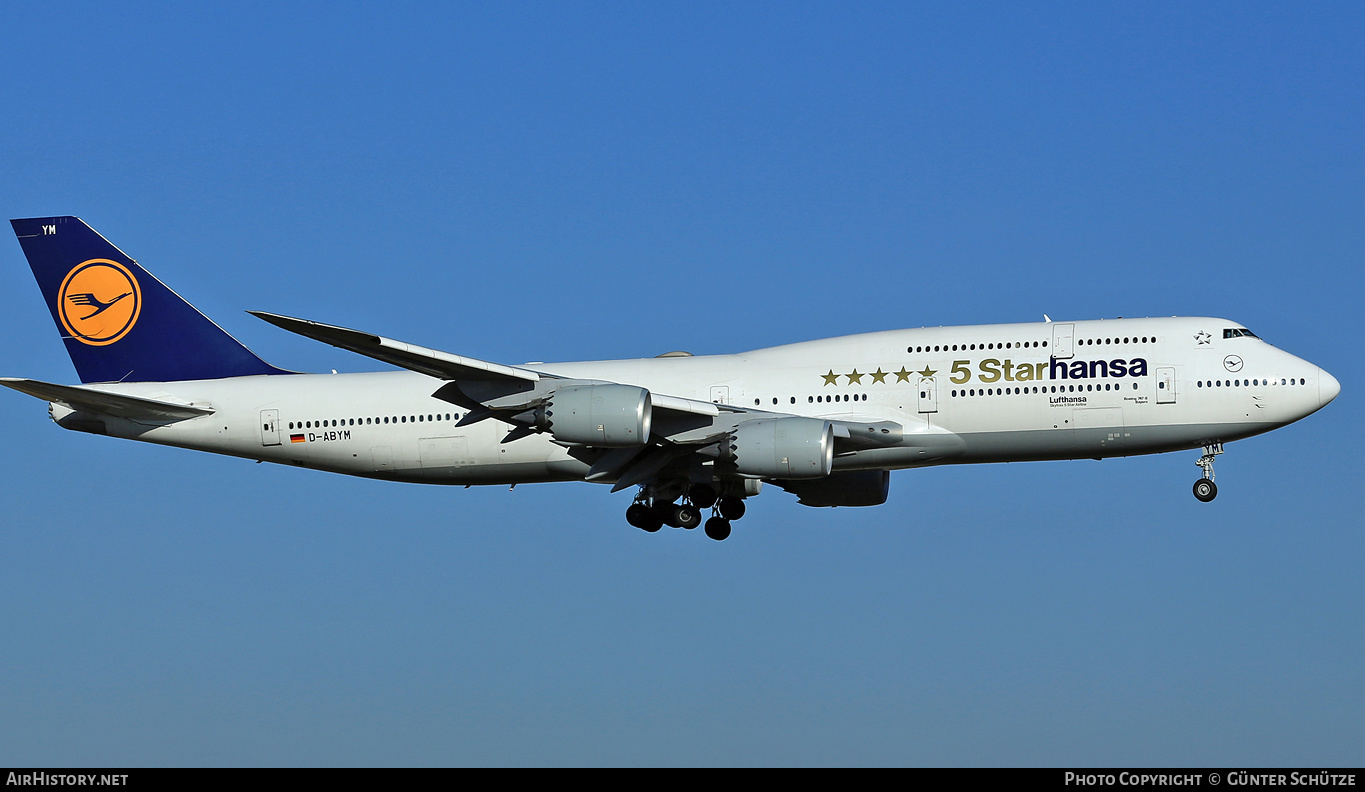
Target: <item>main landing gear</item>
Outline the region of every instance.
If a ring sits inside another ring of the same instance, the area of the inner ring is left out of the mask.
[[[1217,496],[1217,488],[1214,482],[1214,474],[1213,465],[1215,457],[1223,453],[1223,444],[1219,442],[1214,442],[1204,446],[1204,453],[1196,463],[1204,473],[1203,477],[1194,484],[1193,491],[1196,498],[1202,502],[1211,502]]]
[[[719,497],[715,489],[706,484],[692,484],[683,495],[683,502],[677,504],[653,487],[644,487],[626,512],[626,520],[631,525],[651,533],[659,531],[663,525],[690,530],[702,524],[702,509],[713,509],[713,515],[705,521],[704,532],[709,538],[720,542],[731,535],[731,521],[740,519],[746,511],[744,500],[736,497]]]
[[[626,520],[631,525],[651,533],[659,530],[666,524],[676,528],[693,529],[701,524],[702,515],[698,509],[688,504],[665,503],[652,506],[642,502],[636,502],[626,510]]]
[[[719,541],[726,539],[731,534],[731,521],[740,519],[744,515],[746,508],[743,499],[731,497],[719,498],[716,504],[716,514],[707,520],[705,527],[705,532],[708,537],[714,540]]]

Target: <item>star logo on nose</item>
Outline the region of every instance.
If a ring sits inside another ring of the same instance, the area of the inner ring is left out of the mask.
[[[1209,345],[1212,337],[1208,332],[1202,330],[1196,333],[1194,337],[1198,345]]]

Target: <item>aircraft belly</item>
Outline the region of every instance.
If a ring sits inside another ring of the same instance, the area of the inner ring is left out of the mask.
[[[518,462],[457,467],[433,467],[398,470],[391,473],[375,472],[372,477],[403,482],[454,485],[486,485],[582,481],[590,468],[586,465],[572,459],[535,462]]]
[[[500,442],[507,434],[507,426],[490,421],[472,426],[460,433],[451,432],[411,440],[400,455],[395,452],[394,469],[378,471],[379,477],[402,481],[448,484],[508,484],[582,480],[590,467],[569,456],[565,449],[540,436],[527,437],[508,443]]]
[[[931,426],[925,431],[906,433],[900,445],[892,447],[864,449],[850,454],[836,456],[833,461],[833,470],[900,469],[941,464],[963,453],[966,446],[958,435]]]
[[[1278,425],[1261,421],[1139,426],[1091,426],[1068,429],[1053,429],[964,433],[965,453],[945,461],[951,463],[1037,461],[1137,455],[1198,448],[1211,440],[1229,442],[1269,431]]]

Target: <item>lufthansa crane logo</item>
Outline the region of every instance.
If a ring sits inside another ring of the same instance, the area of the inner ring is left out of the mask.
[[[1239,372],[1243,366],[1243,360],[1240,356],[1234,355],[1229,355],[1224,358],[1223,364],[1228,371],[1234,373]]]
[[[57,312],[64,327],[73,338],[87,345],[100,346],[111,344],[123,338],[136,324],[141,310],[141,294],[139,284],[131,272],[123,265],[107,259],[90,259],[76,266],[64,279],[57,296]]]

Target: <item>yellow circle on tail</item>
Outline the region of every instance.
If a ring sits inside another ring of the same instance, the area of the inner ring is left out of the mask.
[[[71,270],[62,283],[57,296],[57,312],[64,327],[73,338],[85,344],[99,346],[111,344],[123,338],[136,324],[141,310],[141,294],[139,284],[131,272],[123,265],[107,259],[92,259],[81,263]]]

